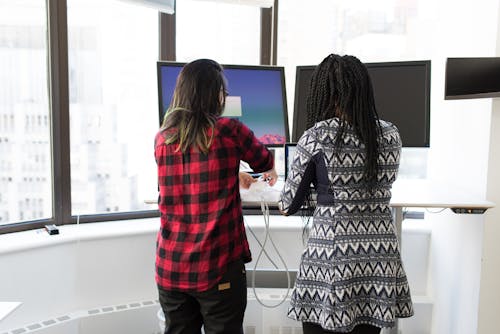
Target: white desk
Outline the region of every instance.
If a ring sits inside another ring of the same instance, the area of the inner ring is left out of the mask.
[[[476,198],[476,196],[454,185],[424,180],[398,180],[393,185],[390,206],[393,208],[394,218],[396,224],[399,242],[401,242],[401,231],[403,218],[403,209],[407,207],[452,209],[454,212],[464,214],[482,214],[488,209],[494,207],[494,204],[488,201]]]
[[[455,213],[462,214],[482,214],[488,209],[494,207],[494,203],[478,198],[479,196],[470,193],[453,184],[446,184],[424,180],[408,180],[400,179],[393,184],[392,191],[391,206],[396,227],[398,241],[401,249],[401,245],[402,223],[404,219],[403,209],[411,207],[416,208],[435,208],[452,209]],[[253,196],[246,196],[248,192],[242,191],[243,206],[260,206],[260,202]],[[275,193],[270,193],[266,202],[270,207],[276,207],[277,203],[272,201],[272,197]],[[396,321],[395,327],[382,333],[398,334],[398,322]],[[279,192],[283,186],[283,183],[277,183],[274,188]]]
[[[444,184],[436,181],[418,180],[410,180],[398,179],[393,185],[390,205],[393,211],[394,221],[396,226],[397,236],[401,250],[401,245],[402,223],[404,219],[403,212],[404,208],[435,208],[452,209],[455,213],[462,214],[482,214],[488,209],[494,207],[494,203],[479,198],[479,196],[468,192],[462,189],[456,184]],[[266,204],[275,209],[277,208],[277,199],[284,183],[281,179],[277,184],[270,189],[264,200]],[[260,200],[258,195],[254,194],[249,194],[247,190],[242,190],[241,195],[243,203],[243,207],[255,207],[260,208]],[[395,326],[389,330],[389,334],[398,334],[398,321]],[[150,201],[151,205],[157,201]]]
[[[393,184],[392,193],[392,198],[390,204],[393,210],[394,219],[396,226],[398,240],[401,248],[402,223],[404,218],[403,212],[404,208],[410,207],[419,208],[449,208],[460,214],[482,214],[488,209],[494,207],[494,204],[488,201],[480,199],[455,185],[445,184],[423,180],[399,180]],[[391,334],[398,334],[398,321],[396,324],[389,332]]]

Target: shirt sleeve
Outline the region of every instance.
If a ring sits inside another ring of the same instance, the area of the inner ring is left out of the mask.
[[[394,125],[390,124],[386,129],[381,143],[379,148],[381,157],[384,161],[383,165],[383,170],[392,172],[392,177],[389,178],[392,184],[396,180],[399,170],[400,159],[402,148],[402,142],[398,128]]]
[[[310,130],[307,130],[298,141],[289,175],[281,192],[280,199],[278,203],[280,210],[286,214],[292,214],[298,211],[302,205],[310,190],[310,185],[315,179],[315,174],[316,166],[314,157],[321,151],[317,141],[314,137],[314,133]]]
[[[253,171],[259,173],[268,171],[274,167],[274,158],[272,154],[265,145],[260,142],[249,128],[241,122],[237,122],[236,132],[237,131],[238,144],[242,151],[242,160],[248,163]]]

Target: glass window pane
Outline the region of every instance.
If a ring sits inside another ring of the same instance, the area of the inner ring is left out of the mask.
[[[384,0],[380,1],[358,0],[316,0],[313,6],[304,6],[303,1],[295,0],[280,1],[278,24],[278,65],[285,66],[290,129],[293,128],[293,113],[295,90],[296,65],[317,65],[330,53],[356,55],[362,62],[378,62],[416,60],[421,60],[430,57],[420,54],[422,47],[418,44],[421,39],[414,27],[419,22],[424,22],[424,18],[418,16],[422,0]],[[425,178],[427,171],[427,149],[404,149],[403,150],[399,176],[405,178]],[[419,161],[418,165],[413,163]]]
[[[51,161],[49,107],[48,98],[47,71],[46,12],[45,1],[33,0],[14,1],[0,0],[0,225],[22,221],[48,218],[52,218]]]
[[[201,58],[209,58],[223,64],[242,64],[257,65],[260,61],[260,8],[255,6],[220,3],[213,1],[182,0],[176,2],[176,32],[177,36],[176,43],[176,60],[186,62]]]
[[[155,133],[159,127],[156,64],[158,52],[158,12],[151,8],[114,0],[68,0],[68,22],[71,158],[72,215],[156,209],[150,205],[145,205],[143,201],[157,198],[157,191],[153,141]]]

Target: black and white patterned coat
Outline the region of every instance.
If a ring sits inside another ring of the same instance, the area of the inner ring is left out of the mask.
[[[414,314],[409,287],[401,259],[399,247],[390,207],[391,187],[397,176],[402,143],[397,128],[389,122],[380,121],[379,147],[377,185],[370,190],[363,181],[364,166],[366,159],[365,148],[351,128],[347,128],[340,153],[335,153],[334,141],[339,127],[339,119],[333,118],[319,123],[305,132],[298,142],[289,176],[282,191],[279,204],[282,211],[291,215],[300,209],[311,183],[315,185],[317,196],[317,205],[313,215],[313,221],[306,247],[302,254],[300,265],[287,316],[295,320],[320,324],[324,329],[341,332],[350,332],[357,324],[370,324],[381,328],[394,326],[396,317],[408,317]]]

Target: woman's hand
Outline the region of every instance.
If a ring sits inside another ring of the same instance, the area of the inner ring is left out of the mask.
[[[282,207],[282,203],[280,200],[278,203],[278,209],[281,215],[285,216],[289,216],[288,212],[284,211]]]
[[[255,179],[249,174],[245,172],[239,172],[239,182],[240,188],[247,189],[249,189],[250,185],[258,180]]]
[[[264,173],[263,174],[263,179],[268,181],[268,183],[270,186],[274,186],[276,184],[278,177],[276,170],[274,168]]]

